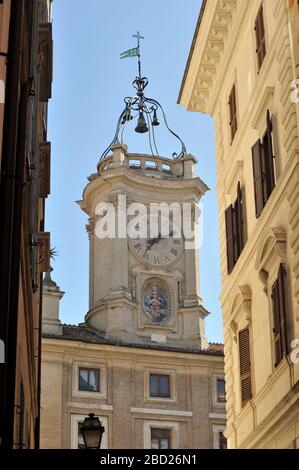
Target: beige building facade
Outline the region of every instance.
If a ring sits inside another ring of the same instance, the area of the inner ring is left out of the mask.
[[[90,176],[79,206],[90,216],[87,228],[90,246],[89,293],[89,310],[84,323],[78,326],[61,325],[59,318],[59,301],[63,294],[47,274],[44,286],[44,296],[42,390],[42,448],[77,448],[83,445],[79,427],[86,415],[91,412],[99,416],[105,427],[102,448],[138,448],[155,449],[178,448],[220,448],[226,445],[223,434],[225,427],[225,394],[223,349],[221,345],[209,344],[205,335],[205,319],[208,314],[199,295],[199,279],[197,249],[187,249],[182,238],[174,239],[175,225],[172,217],[170,237],[164,239],[160,236],[136,239],[119,236],[100,238],[101,222],[108,213],[109,223],[116,217],[119,231],[121,210],[126,209],[126,222],[131,221],[134,211],[162,201],[168,204],[198,201],[208,188],[195,174],[196,159],[189,154],[178,160],[138,154],[129,154],[125,145],[117,143],[111,147],[111,153],[99,162],[97,173]],[[146,228],[150,222],[149,212],[144,214]]]
[[[299,113],[297,86],[299,73],[299,4],[292,0],[204,0],[195,33],[178,101],[189,111],[208,113],[214,117],[215,125],[217,182],[221,252],[222,291],[221,296],[225,335],[225,370],[227,401],[227,425],[226,434],[229,448],[299,448],[299,366],[298,362],[299,314]]]

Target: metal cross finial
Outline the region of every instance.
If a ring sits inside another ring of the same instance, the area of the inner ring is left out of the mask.
[[[138,32],[137,30],[137,34],[134,34],[133,37],[137,39],[138,47],[140,46],[140,39],[144,39],[143,35],[142,37],[139,30]]]
[[[133,37],[137,39],[138,57],[138,70],[139,76],[141,79],[141,62],[140,45],[140,39],[144,39],[143,35],[142,37],[139,30],[138,32],[137,30],[137,34],[134,34]]]

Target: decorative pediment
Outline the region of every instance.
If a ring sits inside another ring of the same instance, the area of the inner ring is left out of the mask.
[[[38,271],[41,272],[48,272],[51,270],[50,261],[50,232],[39,232],[38,235]]]
[[[41,102],[47,102],[51,97],[52,80],[53,72],[53,53],[52,30],[52,23],[43,23],[39,25],[38,42],[38,56],[37,63],[38,61],[39,81],[39,98]]]
[[[243,286],[237,286],[234,291],[232,296],[232,300],[230,308],[230,316],[231,314],[230,326],[234,336],[235,341],[237,338],[237,331],[241,328],[246,326],[251,323],[252,312],[251,308],[252,302],[252,293],[250,288],[247,284]]]
[[[274,227],[267,231],[267,232],[263,238],[257,251],[256,264],[256,269],[259,271],[263,269],[267,270],[269,263],[273,257],[276,253],[283,262],[286,254],[286,234],[283,228],[278,227]]]
[[[242,186],[243,182],[243,170],[244,162],[240,160],[237,160],[232,168],[231,172],[230,172],[228,177],[225,182],[226,194],[233,198],[234,194],[238,181]],[[229,203],[233,202],[231,201],[231,199]]]
[[[259,130],[261,134],[265,129],[266,127],[266,111],[264,110],[271,109],[272,109],[273,102],[274,96],[274,87],[273,87],[267,86],[269,87],[266,87],[260,103],[259,104],[252,121],[252,127],[255,129]]]
[[[272,264],[278,265],[286,262],[286,232],[280,227],[275,227],[268,230],[264,236],[258,248],[257,252],[255,268],[257,269],[260,280],[264,286],[264,291],[267,292],[267,283]]]

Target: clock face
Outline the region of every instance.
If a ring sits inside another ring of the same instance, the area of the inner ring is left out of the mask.
[[[157,236],[145,238],[130,239],[131,247],[136,256],[144,263],[149,264],[156,267],[169,265],[176,262],[180,257],[183,251],[183,241],[181,232],[171,222],[167,237],[161,234],[161,230],[158,230]],[[149,217],[148,222],[148,227],[151,219]]]

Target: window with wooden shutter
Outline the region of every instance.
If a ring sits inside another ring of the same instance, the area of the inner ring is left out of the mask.
[[[265,35],[264,20],[263,5],[261,5],[257,15],[255,23],[256,43],[256,49],[258,65],[258,69],[259,71],[266,55],[266,48]]]
[[[234,242],[234,210],[232,205],[231,205],[226,209],[225,213],[226,227],[226,234],[227,256],[227,270],[229,274],[231,273],[235,265]]]
[[[237,118],[237,114],[236,95],[236,91],[235,84],[234,84],[230,94],[229,101],[230,118],[231,138],[231,142],[233,142],[238,127]]]
[[[273,150],[272,136],[273,132],[272,121],[269,110],[267,112],[267,128],[264,134],[262,141],[258,140],[252,148],[253,179],[254,185],[256,216],[258,218],[266,204],[275,186],[275,158]]]
[[[244,226],[244,215],[243,192],[240,183],[238,183],[237,190],[237,198],[234,205],[230,205],[225,211],[226,233],[227,257],[227,269],[229,275],[231,273],[245,245]]]
[[[252,397],[251,374],[250,349],[249,327],[240,331],[238,335],[239,341],[239,350],[240,370],[241,392],[241,401],[243,407]]]
[[[267,110],[267,119],[266,117],[267,124],[267,128],[263,138],[264,165],[265,167],[265,190],[264,190],[266,197],[266,201],[269,198],[275,186],[275,172],[274,157],[272,139],[272,122],[269,110]]]
[[[240,182],[238,182],[237,191],[237,199],[235,204],[236,220],[237,243],[237,252],[238,258],[241,253],[244,247],[244,223],[243,216],[244,218],[243,198],[243,194]]]
[[[259,138],[252,148],[253,173],[254,187],[255,198],[256,216],[258,218],[262,211],[264,206],[263,185],[263,180],[264,174],[263,176],[262,161],[262,145]]]
[[[281,263],[279,270],[277,279],[272,287],[272,291],[273,321],[274,350],[275,356],[275,368],[279,365],[282,360],[288,353],[287,317],[286,290],[286,273],[283,265]]]

